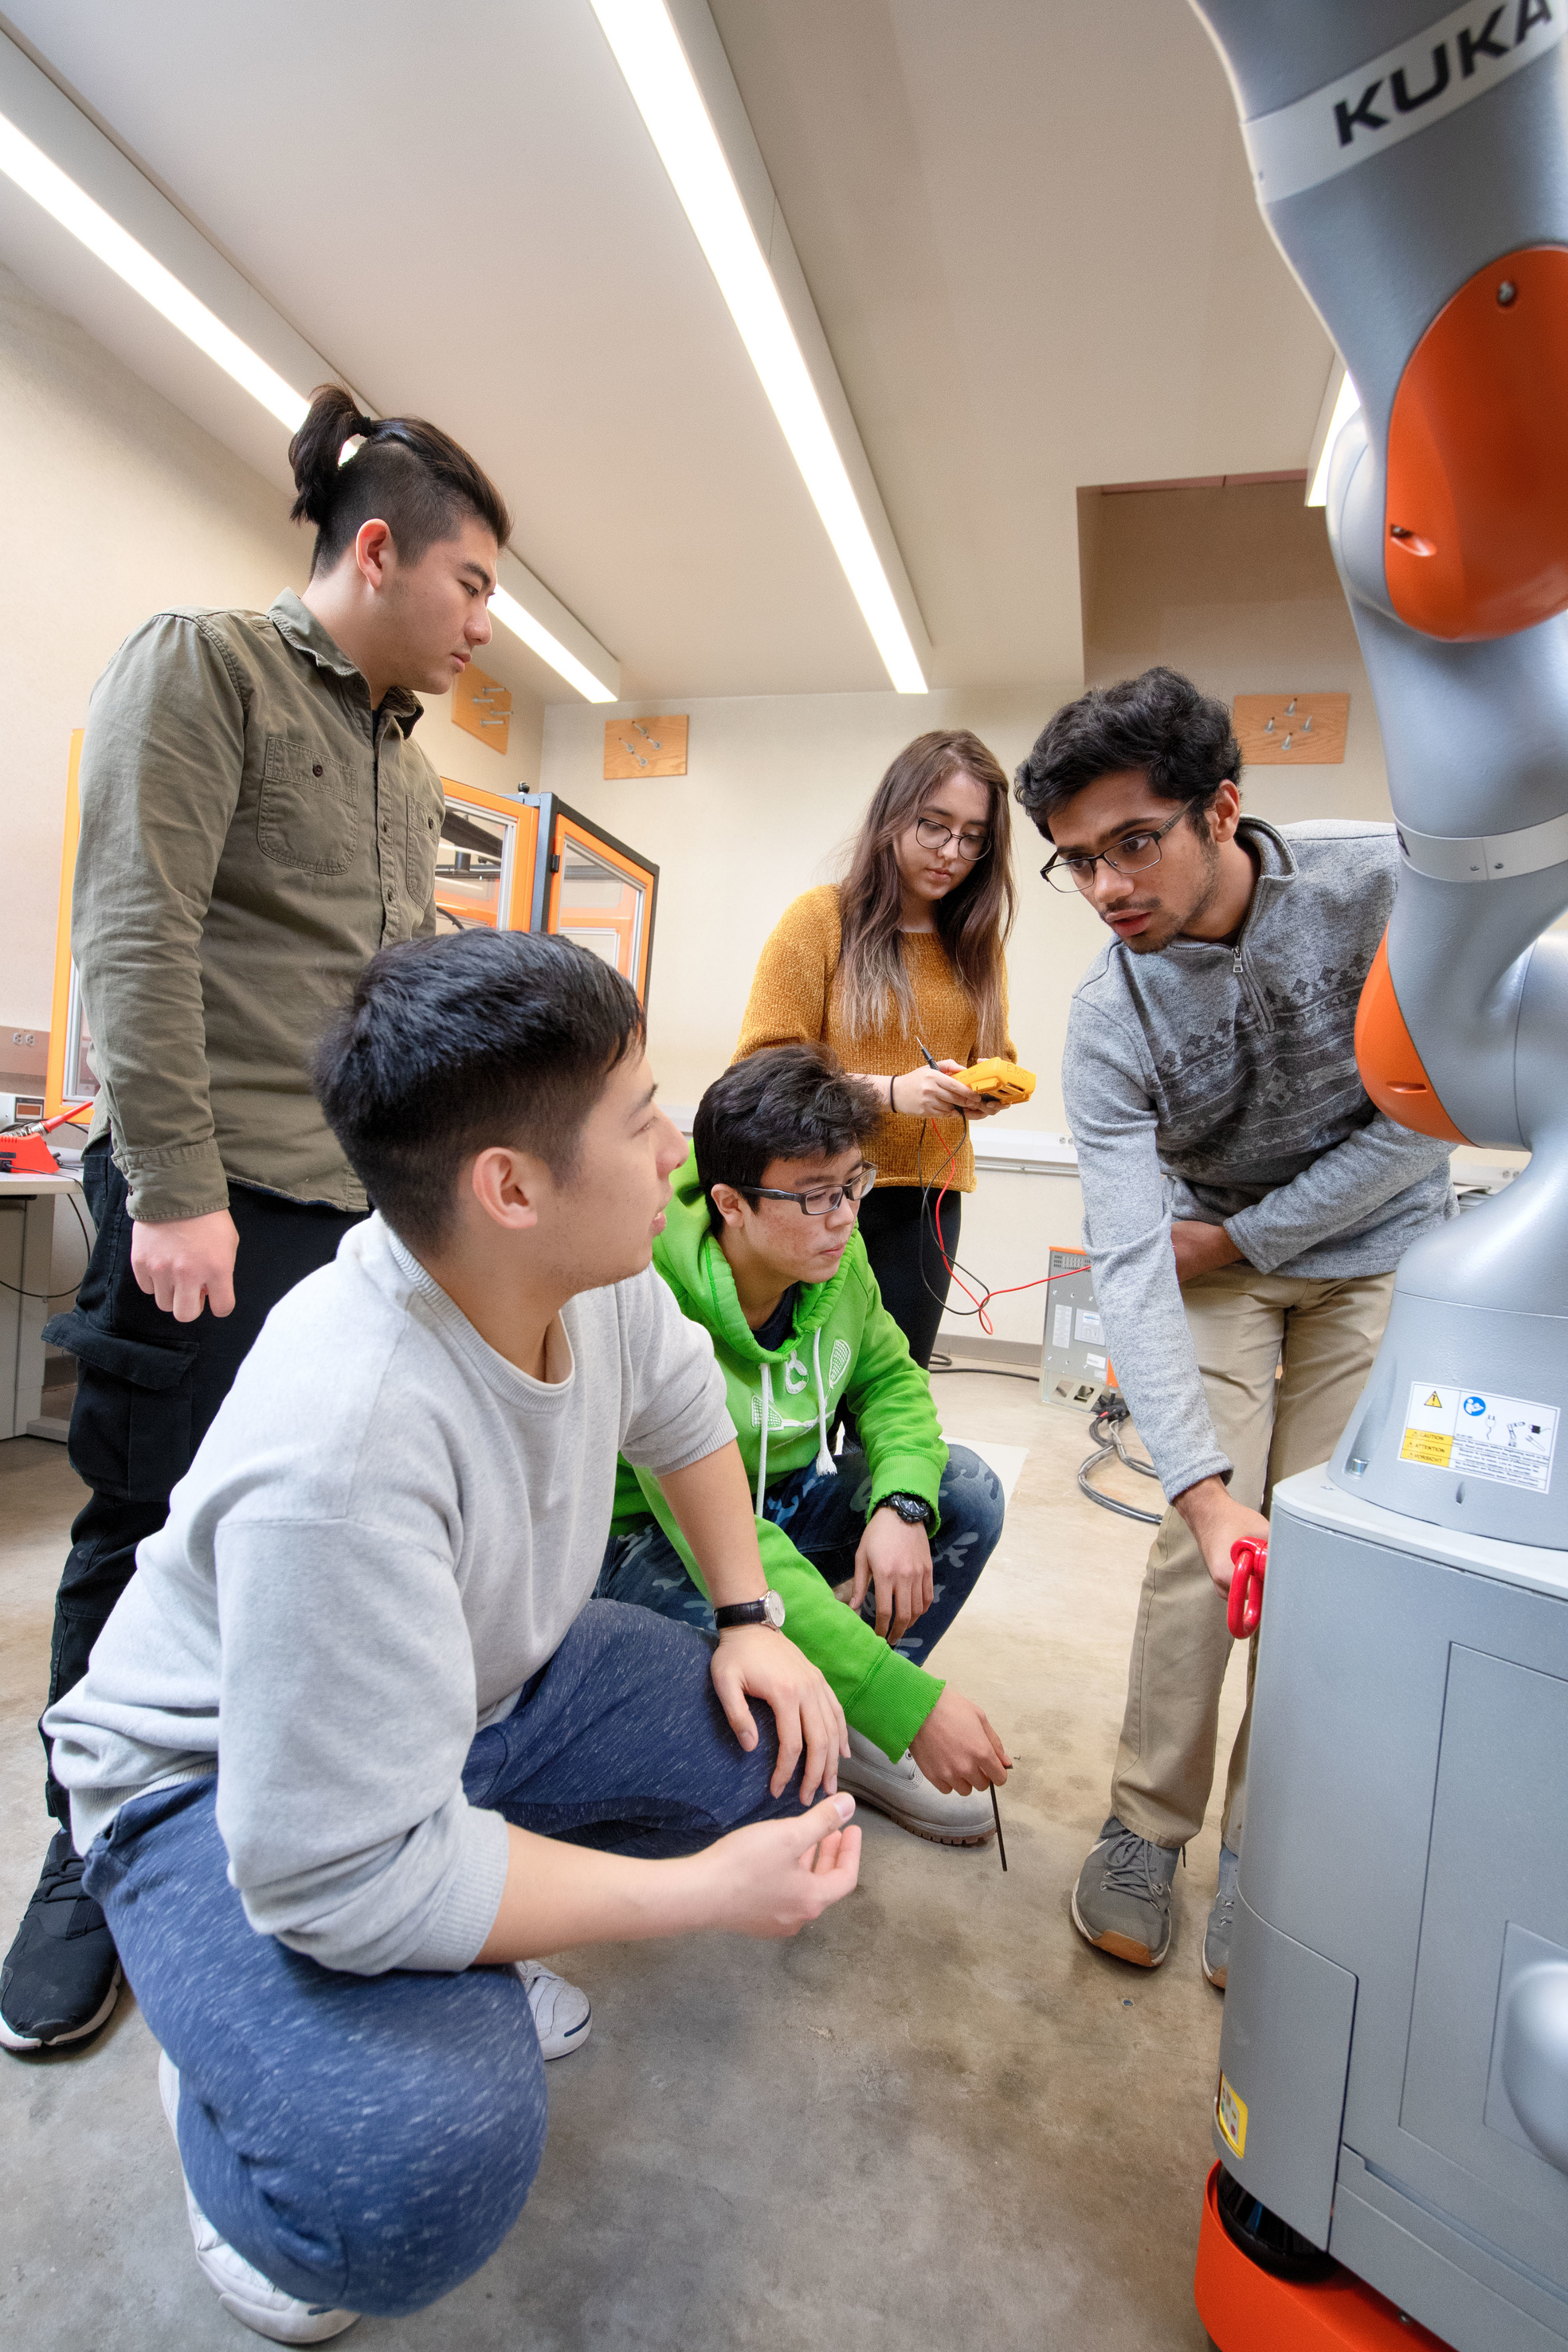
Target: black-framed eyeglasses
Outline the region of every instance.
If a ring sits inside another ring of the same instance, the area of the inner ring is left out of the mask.
[[[734,1188],[751,1199],[769,1199],[795,1202],[806,1216],[823,1216],[837,1209],[845,1200],[855,1205],[873,1190],[878,1171],[874,1164],[863,1163],[858,1171],[842,1185],[812,1189],[801,1192],[755,1186]]]
[[[991,845],[989,833],[971,831],[956,833],[935,818],[924,816],[918,818],[915,828],[918,841],[928,849],[943,850],[950,841],[954,842],[958,856],[964,862],[975,863],[988,854]]]
[[[1163,840],[1187,813],[1185,804],[1165,824],[1153,831],[1133,831],[1123,835],[1114,853],[1086,854],[1058,852],[1040,870],[1042,878],[1060,892],[1071,886],[1083,892],[1093,888],[1095,869],[1102,861],[1113,873],[1127,874],[1146,870],[1161,863]]]

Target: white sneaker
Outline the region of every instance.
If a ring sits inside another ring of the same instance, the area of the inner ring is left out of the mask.
[[[893,1763],[873,1743],[851,1727],[848,1733],[850,1758],[838,1760],[838,1785],[916,1835],[936,1843],[965,1846],[981,1845],[995,1834],[989,1791],[941,1793],[921,1773],[909,1751]]]
[[[585,1993],[534,1959],[513,1964],[529,1999],[542,2057],[546,2062],[569,2054],[584,2044],[591,2029],[591,2003]]]
[[[284,2344],[313,2344],[338,2336],[355,2324],[358,2313],[306,2302],[285,2294],[220,2238],[197,2204],[182,2168],[188,2215],[199,2266],[225,2311],[260,2336]],[[166,2053],[160,2053],[159,2086],[164,2111],[178,2147],[177,2119],[180,2087],[178,2073]]]

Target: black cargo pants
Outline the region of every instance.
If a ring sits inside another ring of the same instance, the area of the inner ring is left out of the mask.
[[[72,1465],[92,1492],[72,1526],[72,1544],[58,1591],[51,1651],[48,1704],[84,1675],[93,1644],[132,1572],[138,1542],[164,1525],[172,1486],[184,1475],[271,1307],[301,1279],[330,1261],[359,1215],[234,1183],[228,1206],[238,1233],[234,1311],[219,1319],[206,1307],[194,1323],[180,1323],[138,1286],[132,1271],[127,1187],[103,1137],[84,1152],[80,1181],[98,1231],[74,1308],[46,1325],[46,1339],[77,1357],[79,1370],[68,1445]],[[68,1799],[50,1770],[47,1782],[48,1811],[68,1828]]]

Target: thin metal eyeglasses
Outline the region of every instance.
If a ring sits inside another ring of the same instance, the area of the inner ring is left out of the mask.
[[[1070,877],[1072,886],[1082,892],[1093,888],[1095,868],[1102,861],[1112,873],[1127,874],[1149,869],[1162,861],[1161,843],[1187,813],[1184,805],[1158,831],[1128,833],[1119,844],[1117,853],[1081,854],[1058,852],[1040,870],[1042,878],[1060,892],[1068,887],[1064,876]]]
[[[988,854],[991,846],[990,835],[960,832],[955,835],[952,830],[934,818],[921,816],[917,821],[915,830],[921,845],[933,850],[942,850],[950,841],[954,841],[958,856],[966,863],[974,863]]]
[[[846,1201],[856,1205],[872,1191],[878,1171],[874,1164],[864,1163],[858,1174],[841,1186],[800,1192],[756,1186],[748,1187],[735,1186],[749,1199],[769,1199],[795,1202],[806,1216],[821,1216],[831,1213]]]

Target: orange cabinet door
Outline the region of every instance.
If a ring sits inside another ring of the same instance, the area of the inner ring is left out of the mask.
[[[550,796],[546,870],[535,899],[544,929],[570,937],[610,963],[631,982],[646,1011],[648,987],[658,868],[620,842]]]
[[[446,804],[438,850],[435,898],[439,929],[527,929],[530,925],[540,812],[533,799],[499,795],[442,778]]]

